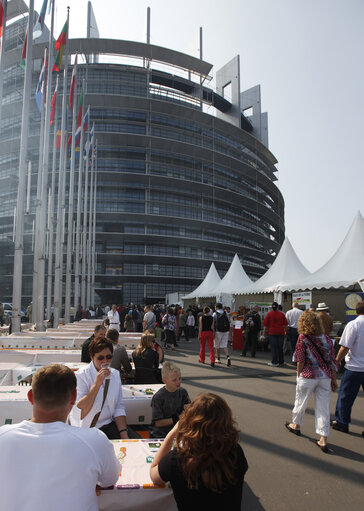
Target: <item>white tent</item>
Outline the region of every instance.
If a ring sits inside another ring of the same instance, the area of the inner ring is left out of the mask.
[[[202,282],[194,291],[187,295],[182,297],[182,299],[189,299],[207,297],[215,296],[215,288],[220,284],[221,279],[215,267],[214,263],[212,263],[208,272],[205,278]]]
[[[304,279],[298,279],[291,285],[286,285],[282,286],[282,290],[299,290],[312,289],[350,287],[364,280],[364,220],[359,210],[355,217],[349,230],[339,248],[327,263],[314,273]]]
[[[252,283],[251,279],[249,278],[241,264],[239,258],[236,253],[235,255],[229,269],[219,284],[216,288],[214,294],[217,296],[224,294],[235,294],[239,292],[243,289],[251,285]]]
[[[284,289],[289,289],[290,285],[301,281],[310,275],[310,273],[302,263],[295,252],[287,236],[274,262],[264,275],[250,286],[242,289],[237,292],[237,294],[247,294],[270,293]]]

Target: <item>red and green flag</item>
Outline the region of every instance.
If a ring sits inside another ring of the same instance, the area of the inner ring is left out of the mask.
[[[28,32],[27,30],[24,43],[21,58],[21,62],[20,64],[21,68],[25,70],[26,66],[26,62],[27,46]]]
[[[59,72],[60,68],[61,68],[63,56],[67,39],[68,26],[68,22],[66,21],[58,38],[55,43],[55,48],[57,52],[56,58],[53,67],[53,71]]]

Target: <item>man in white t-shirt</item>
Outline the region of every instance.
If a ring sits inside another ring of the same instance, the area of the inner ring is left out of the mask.
[[[291,355],[293,356],[298,338],[298,321],[303,311],[299,309],[298,302],[294,301],[292,304],[292,308],[286,312],[286,318],[288,322],[288,335],[290,343],[291,351]]]
[[[109,320],[109,324],[110,328],[116,329],[119,333],[120,329],[120,319],[116,304],[113,304],[111,310],[108,311],[107,315]]]
[[[356,308],[357,318],[346,325],[339,343],[341,346],[336,359],[339,363],[345,357],[346,363],[341,380],[337,401],[335,413],[335,419],[331,424],[333,429],[348,433],[349,429],[348,426],[351,420],[351,410],[361,386],[364,386],[364,300],[357,304]]]
[[[104,434],[96,428],[82,429],[65,424],[67,417],[76,399],[76,377],[72,370],[60,364],[56,364],[40,368],[34,375],[31,389],[27,396],[33,407],[33,418],[29,421],[0,427],[0,481],[1,509],[9,511],[37,511],[41,509],[56,511],[98,511],[98,506],[95,488],[98,483],[103,487],[114,485],[119,476],[120,466],[112,445]]]

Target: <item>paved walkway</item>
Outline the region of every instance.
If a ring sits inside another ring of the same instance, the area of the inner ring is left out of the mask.
[[[242,509],[246,511],[292,511],[348,509],[358,510],[363,509],[364,495],[364,438],[360,435],[364,427],[364,392],[361,392],[354,403],[350,435],[331,430],[328,442],[330,450],[329,454],[322,453],[314,443],[317,438],[314,428],[313,397],[306,412],[305,421],[300,437],[290,434],[283,425],[290,418],[295,395],[295,370],[290,366],[271,368],[266,365],[270,360],[270,352],[258,352],[256,358],[241,358],[239,352],[233,352],[231,368],[226,366],[226,359],[222,358],[223,365],[210,368],[208,357],[205,365],[198,364],[199,348],[196,338],[189,344],[181,340],[176,352],[166,351],[166,359],[175,361],[182,371],[183,385],[188,391],[191,398],[203,391],[216,392],[226,399],[230,406],[241,431],[241,440],[249,465],[245,481]],[[331,396],[331,412],[334,412],[337,393]]]

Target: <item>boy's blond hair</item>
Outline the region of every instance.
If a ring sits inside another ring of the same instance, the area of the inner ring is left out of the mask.
[[[163,378],[167,377],[171,374],[173,373],[177,373],[180,375],[181,375],[181,371],[177,365],[175,363],[171,362],[165,362],[162,367],[161,373]]]

